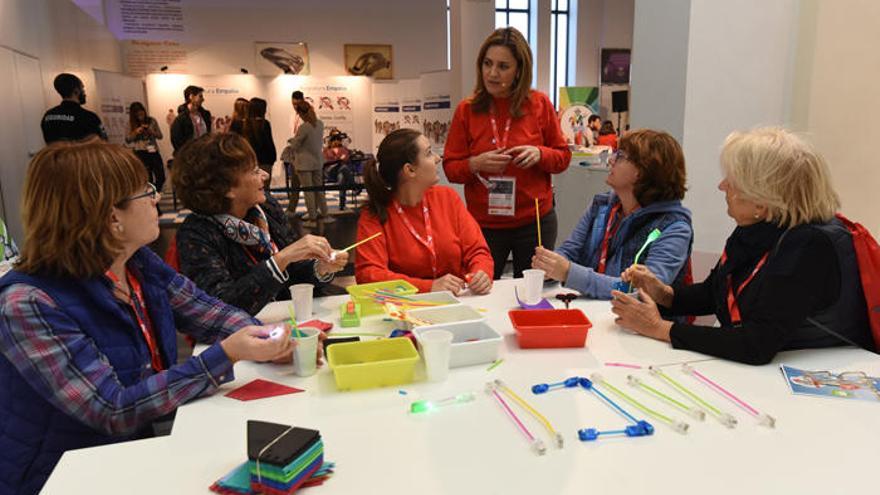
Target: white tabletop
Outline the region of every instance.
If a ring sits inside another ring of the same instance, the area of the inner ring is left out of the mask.
[[[805,369],[858,370],[880,374],[880,357],[852,348],[781,353],[771,365],[756,367],[709,359],[704,355],[671,349],[669,345],[632,334],[615,326],[608,302],[579,300],[572,303],[593,321],[586,348],[519,350],[506,311],[514,308],[513,281],[499,281],[490,296],[462,298],[464,303],[487,310],[488,323],[506,337],[501,352],[504,362],[490,372],[485,365],[450,370],[448,381],[436,384],[421,381],[403,386],[352,392],[337,392],[331,371],[325,367],[311,378],[294,377],[291,366],[247,363],[236,364],[236,379],[214,395],[179,408],[172,436],[67,452],[44,487],[45,494],[116,493],[145,494],[166,493],[209,493],[208,486],[246,459],[246,420],[255,419],[319,429],[325,442],[325,459],[336,463],[336,474],[322,486],[307,491],[324,494],[502,494],[665,493],[723,494],[764,493],[853,493],[874,490],[876,461],[880,450],[880,403],[792,396],[779,370],[780,362]],[[778,421],[775,430],[760,426],[750,415],[681,373],[679,365],[664,368],[669,374],[739,420],[737,428],[728,430],[710,417],[699,423],[627,386],[626,374],[635,374],[660,389],[660,384],[645,371],[605,366],[606,361],[645,365],[687,362]],[[625,421],[584,390],[564,390],[536,396],[528,392],[532,384],[557,381],[572,376],[588,376],[598,370],[613,384],[660,411],[691,423],[687,435],[677,434],[664,424],[646,417],[657,429],[652,437],[603,439],[589,443],[579,442],[576,431],[582,428],[618,429]],[[494,401],[483,393],[485,382],[498,377],[545,415],[565,437],[564,449],[553,447],[545,430],[522,410],[516,412],[534,434],[544,439],[549,449],[544,457],[533,453],[522,435]],[[259,377],[306,390],[302,393],[246,402],[229,399],[222,394]],[[469,391],[478,392],[476,401],[418,415],[408,414],[409,403],[419,399],[439,399]],[[315,317],[338,325],[338,307],[347,297],[339,296],[315,300]],[[363,332],[385,325],[378,316],[363,320]],[[283,315],[276,302],[261,315]]]

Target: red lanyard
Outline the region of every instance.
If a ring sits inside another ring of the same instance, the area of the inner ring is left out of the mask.
[[[611,240],[619,229],[619,223],[617,223],[617,216],[621,208],[621,204],[617,203],[612,208],[609,214],[604,237],[601,246],[599,262],[595,272],[604,274],[606,269],[607,258],[609,246]]]
[[[727,303],[732,325],[739,325],[741,321],[740,311],[736,300],[748,284],[749,284],[764,265],[769,257],[770,253],[769,250],[759,261],[747,279],[743,281],[735,291],[733,288],[732,275],[729,274],[727,278]],[[721,265],[725,264],[727,260],[726,249],[722,254],[721,261]]]
[[[512,119],[509,116],[506,122],[503,137],[499,136],[497,122],[495,118],[494,114],[490,113],[490,121],[493,133],[494,143],[498,151],[504,150],[507,146]]]
[[[161,371],[165,369],[156,343],[154,338],[153,325],[147,312],[147,308],[140,283],[132,273],[126,268],[126,277],[131,289],[129,296],[129,303],[149,349],[151,357],[152,368],[156,371]],[[108,270],[105,275],[112,280],[118,289],[122,283],[115,274]]]
[[[427,248],[431,256],[431,266],[434,279],[437,277],[437,256],[433,238],[427,198],[423,200],[422,212],[423,211],[427,240],[418,234],[400,206],[395,200],[394,203],[395,209],[402,219],[403,222],[413,236],[423,245]]]

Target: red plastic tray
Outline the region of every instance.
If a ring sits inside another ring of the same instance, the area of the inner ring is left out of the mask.
[[[509,317],[518,337],[518,343],[521,348],[552,348],[581,347],[585,346],[588,331],[593,324],[580,309],[554,309],[552,310],[509,310]]]

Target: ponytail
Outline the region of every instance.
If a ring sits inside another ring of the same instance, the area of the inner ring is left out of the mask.
[[[364,173],[364,181],[369,197],[365,208],[377,217],[382,225],[386,223],[388,216],[387,209],[399,185],[399,175],[404,165],[408,163],[416,163],[418,156],[417,138],[422,134],[412,129],[403,128],[393,131],[386,136],[378,147],[377,160],[371,160],[365,164]]]

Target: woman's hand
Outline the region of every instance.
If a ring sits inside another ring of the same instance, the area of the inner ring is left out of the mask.
[[[493,284],[492,278],[480,269],[479,271],[467,275],[468,285],[469,289],[476,295],[482,295],[487,294],[491,291]]]
[[[472,173],[478,173],[483,172],[496,174],[503,172],[511,160],[511,156],[505,151],[491,150],[470,158],[469,165]]]
[[[512,163],[519,168],[526,169],[532,167],[540,162],[542,154],[540,148],[532,145],[520,145],[506,150],[506,153],[511,155],[513,158]]]
[[[220,344],[229,359],[234,363],[241,360],[258,361],[270,361],[282,358],[283,356],[292,352],[292,346],[290,338],[290,329],[285,326],[283,333],[276,338],[269,338],[270,331],[275,328],[275,325],[256,326],[250,325],[239,330],[223,339]]]
[[[329,261],[332,250],[328,241],[323,237],[311,235],[306,235],[297,241],[285,247],[274,256],[276,262],[281,270],[285,270],[289,264],[306,259],[316,259],[325,261]]]
[[[634,331],[642,335],[666,342],[670,341],[670,331],[673,323],[663,320],[653,299],[640,289],[636,294],[627,294],[617,291],[612,291],[612,311],[616,316],[615,323],[623,327]],[[641,297],[641,301],[636,297]]]
[[[317,262],[316,269],[321,278],[325,277],[329,274],[338,272],[345,268],[350,257],[348,252],[339,251],[335,251],[335,254],[331,261],[320,260]]]
[[[648,295],[659,304],[667,308],[672,305],[674,290],[671,286],[667,285],[662,282],[644,265],[633,265],[621,274],[621,279],[625,282],[629,283],[633,288],[640,289]]]
[[[543,270],[549,278],[563,283],[567,280],[568,273],[570,269],[571,262],[563,256],[555,252],[539,246],[535,249],[535,254],[532,259],[532,268]]]
[[[431,289],[432,292],[448,290],[457,296],[463,289],[465,281],[451,274],[447,274],[433,281]]]

